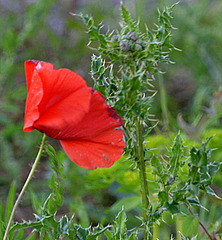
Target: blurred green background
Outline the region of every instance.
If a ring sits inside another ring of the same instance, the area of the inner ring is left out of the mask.
[[[86,47],[88,39],[84,25],[69,13],[81,13],[92,15],[96,23],[103,21],[105,30],[119,27],[120,13],[120,0],[34,0],[8,1],[0,0],[0,150],[0,199],[5,203],[11,182],[16,181],[18,191],[26,179],[28,171],[37,152],[41,137],[40,132],[23,133],[23,118],[25,109],[26,89],[24,70],[24,60],[33,59],[51,62],[58,68],[68,68],[78,73],[92,86],[93,82],[90,78],[90,57],[93,52]],[[182,132],[187,146],[198,145],[209,136],[215,135],[210,143],[210,148],[216,148],[212,155],[213,160],[221,161],[222,157],[222,56],[221,52],[222,34],[222,0],[181,0],[174,10],[174,17],[173,22],[176,29],[173,33],[173,44],[182,51],[172,51],[171,58],[176,64],[162,66],[161,70],[166,73],[156,75],[155,88],[158,92],[152,111],[160,122],[150,139],[150,148],[158,148],[155,154],[164,154],[167,148],[178,130]],[[130,161],[123,159],[116,163],[112,168],[90,171],[80,168],[70,161],[62,151],[57,154],[64,160],[65,172],[65,203],[60,214],[71,214],[76,213],[77,221],[86,226],[91,223],[95,224],[100,221],[104,223],[111,222],[123,204],[128,212],[129,228],[140,222],[134,217],[139,214],[140,208],[136,208],[140,204],[139,189],[137,175],[130,167]],[[32,202],[36,203],[36,198],[43,202],[50,190],[47,186],[51,172],[46,155],[40,163],[29,190],[33,194],[26,194],[22,203],[16,215],[17,220],[33,218]],[[165,6],[170,6],[176,1],[158,0],[125,0],[124,3],[135,19],[139,18],[142,29],[146,23],[150,29],[154,29],[157,15],[157,8],[161,9]],[[216,209],[221,208],[221,201],[203,196],[202,199],[204,206],[210,208],[208,213],[203,209],[199,212],[203,222],[213,229],[214,224],[220,225],[222,220]],[[176,229],[180,229],[180,220],[173,220],[167,215],[166,218],[168,223],[160,227],[161,231],[161,239],[169,239],[170,234],[176,234]],[[221,171],[216,174],[214,189],[221,197],[222,189],[222,176]],[[52,139],[47,139],[58,151],[62,150],[59,143]],[[33,210],[38,211],[37,204]]]

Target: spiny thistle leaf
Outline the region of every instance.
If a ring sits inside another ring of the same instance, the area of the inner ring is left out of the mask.
[[[181,137],[180,134],[178,134],[175,139],[174,142],[174,144],[171,151],[171,158],[170,165],[171,163],[170,170],[171,174],[175,177],[174,178],[178,176],[178,172],[180,164],[180,161],[182,157],[183,151],[183,142]]]
[[[125,211],[122,209],[118,214],[115,220],[115,232],[114,237],[115,235],[116,239],[123,239],[125,238],[126,230],[126,222],[127,220]]]
[[[63,164],[56,153],[56,152],[52,146],[50,145],[49,144],[46,148],[46,152],[47,152],[50,158],[50,164],[52,169],[54,170],[55,174],[51,176],[50,184],[49,185],[52,190],[52,194],[49,196],[51,196],[47,203],[48,211],[52,214],[56,212],[58,207],[62,205],[63,201],[63,197],[64,187],[61,183],[62,179],[64,178],[63,171],[64,167]]]
[[[90,37],[90,40],[88,44],[89,45],[94,42],[97,41],[100,43],[100,47],[102,48],[106,48],[107,43],[104,35],[100,33],[100,29],[101,30],[103,26],[101,22],[97,27],[96,25],[95,27],[94,22],[93,18],[90,17],[86,15],[85,17],[83,14],[74,14],[72,13],[73,16],[77,16],[77,17],[81,18],[87,27],[88,29],[88,33]],[[96,50],[98,49],[96,48],[92,48]]]
[[[121,12],[122,18],[125,23],[126,26],[128,26],[130,31],[135,31],[135,24],[131,17],[131,15],[129,11],[127,10],[123,4],[123,2],[121,2]]]
[[[5,215],[6,217],[6,221],[7,223],[9,219],[13,208],[14,202],[16,191],[16,182],[12,182],[9,192],[7,200],[7,206]]]
[[[90,232],[88,236],[87,235],[87,240],[94,240],[98,239],[97,237],[104,233],[104,232],[112,226],[108,225],[105,227],[98,226],[93,228],[93,232]]]

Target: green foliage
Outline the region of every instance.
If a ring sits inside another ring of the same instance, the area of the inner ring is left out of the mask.
[[[61,182],[64,178],[63,169],[63,164],[61,161],[61,159],[58,159],[55,151],[53,147],[49,145],[48,145],[46,149],[46,151],[49,156],[51,169],[55,172],[55,175],[52,175],[49,185],[52,191],[52,198],[49,199],[50,202],[48,204],[49,208],[49,212],[52,214],[56,212],[57,208],[58,207],[62,205],[63,201],[64,187],[61,183]]]
[[[198,195],[198,189],[202,189],[206,191],[206,189],[209,189],[209,194],[211,191],[209,186],[212,182],[212,179],[214,175],[219,168],[219,162],[211,162],[209,161],[212,150],[213,149],[206,149],[206,146],[209,140],[209,139],[204,143],[203,143],[200,149],[192,148],[191,151],[191,157],[189,163],[189,175],[192,186],[195,190],[194,192]]]
[[[190,216],[180,216],[178,220],[182,222],[182,231],[183,235],[188,237],[192,235],[196,235],[198,233],[198,229],[199,223],[198,217]]]
[[[161,183],[160,191],[158,195],[159,205],[155,211],[154,215],[159,217],[164,210],[164,209],[169,211],[173,214],[180,212],[179,204],[185,202],[186,202],[190,205],[196,205],[200,206],[200,203],[198,199],[199,190],[202,190],[209,194],[215,194],[210,187],[214,175],[219,168],[219,162],[210,162],[210,154],[213,149],[207,149],[206,146],[209,140],[203,144],[199,149],[192,147],[190,151],[190,156],[188,157],[183,155],[183,142],[181,136],[177,135],[173,146],[170,152],[168,161],[164,161],[161,165],[159,161],[155,156],[151,162],[153,169],[154,174],[157,176],[157,182]],[[180,178],[180,173],[186,171],[186,177]],[[187,170],[187,163],[189,167],[189,173]]]
[[[87,239],[91,240],[95,239],[109,228],[107,225],[105,228],[98,226],[91,229],[92,227],[84,228],[79,225],[75,224],[74,217],[70,219],[65,215],[58,220],[57,213],[58,208],[62,205],[63,201],[63,195],[64,187],[61,183],[61,181],[64,177],[63,173],[64,169],[63,165],[52,146],[48,145],[46,151],[50,158],[50,162],[52,170],[54,170],[55,175],[52,175],[49,183],[52,193],[48,197],[41,208],[40,214],[35,214],[35,221],[25,221],[25,220],[21,223],[16,223],[11,227],[10,232],[10,239],[21,239],[24,234],[24,229],[31,228],[35,231],[39,232],[40,236],[40,239],[60,239],[63,237],[70,239]],[[15,194],[15,184],[13,184],[9,193],[8,202],[6,213],[6,217],[10,215],[11,209],[13,206],[13,201]],[[4,229],[4,219],[1,219],[1,229]],[[33,239],[36,235],[32,234],[26,239]],[[12,236],[16,233],[15,237]],[[4,215],[1,216],[4,218]]]
[[[107,239],[127,239],[126,216],[125,212],[122,210],[117,216],[114,225],[108,225],[105,227],[101,226],[84,228],[81,226],[75,223],[74,217],[69,218],[65,215],[58,220],[57,213],[58,208],[62,205],[63,185],[60,183],[63,178],[63,173],[64,169],[63,165],[58,158],[56,152],[52,146],[48,145],[46,151],[50,158],[51,168],[55,171],[55,176],[53,175],[50,180],[49,185],[52,191],[52,192],[48,197],[41,208],[40,214],[35,214],[35,221],[25,221],[25,220],[21,223],[16,223],[11,227],[9,235],[10,239],[21,239],[24,235],[24,229],[28,228],[32,229],[40,234],[40,239],[60,239],[63,237],[67,239],[92,240],[96,240],[100,235],[104,234],[107,236],[113,236]],[[11,209],[13,205],[15,193],[15,183],[13,183],[9,193],[8,199],[8,203],[6,213],[6,217],[10,215]],[[2,220],[0,221],[1,225],[0,226],[4,233],[4,217],[3,206],[1,203],[0,207]],[[129,239],[138,239],[136,236],[136,232],[130,235]],[[35,234],[33,233],[26,238],[26,240],[35,238]]]
[[[0,238],[3,239],[3,235],[5,231],[6,225],[7,224],[10,217],[11,212],[13,208],[14,202],[16,191],[16,184],[14,181],[11,185],[8,195],[7,202],[7,207],[5,208],[1,200],[0,203]]]
[[[16,184],[17,183],[13,182],[10,189],[8,196],[7,202],[6,215],[6,221],[7,223],[10,217],[11,213],[11,212],[13,208],[14,204],[14,200],[16,191]]]
[[[102,235],[109,227],[109,226],[104,227],[104,228],[99,226],[91,228],[92,227],[85,228],[81,227],[81,226],[74,223],[72,218],[69,220],[67,216],[62,216],[59,220],[56,220],[55,216],[47,216],[39,217],[41,216],[36,216],[36,221],[34,222],[28,222],[18,223],[13,226],[12,231],[16,230],[28,228],[32,228],[39,232],[40,234],[40,239],[49,239],[54,240],[52,239],[58,240],[64,237],[64,238],[68,239],[89,240],[96,240],[98,236]]]
[[[111,206],[110,211],[117,212],[122,208],[123,205],[125,207],[123,208],[127,211],[129,211],[139,206],[140,204],[141,206],[141,197],[139,196],[128,196],[130,197],[126,197],[118,201],[114,204]]]
[[[186,238],[180,231],[180,235],[182,239],[183,240],[196,240],[197,238],[197,236],[195,236],[191,238]]]
[[[110,230],[106,230],[105,233],[105,237],[106,235],[107,240],[116,240],[123,239],[132,240],[136,240],[138,239],[137,235],[137,231],[131,233],[129,237],[127,229],[126,226],[126,224],[127,218],[125,213],[123,209],[117,214],[114,224],[112,226],[111,232]]]
[[[147,168],[147,173],[154,173],[148,176],[150,192],[155,196],[150,195],[150,199],[152,204],[152,209],[150,209],[150,217],[155,221],[161,221],[164,216],[165,210],[173,215],[176,215],[186,212],[187,216],[179,217],[179,221],[182,221],[182,225],[189,222],[192,219],[195,223],[192,229],[190,227],[185,231],[181,229],[182,233],[187,237],[197,233],[197,218],[192,217],[189,213],[185,211],[183,203],[187,203],[189,207],[195,208],[197,206],[202,208],[202,204],[199,199],[200,191],[204,191],[209,195],[213,194],[215,196],[214,191],[209,187],[219,166],[218,162],[211,162],[210,157],[211,149],[207,149],[207,146],[214,138],[209,139],[201,145],[192,141],[184,140],[179,133],[175,138],[174,142],[168,153],[166,148],[164,152],[161,150],[153,150],[153,156],[151,159],[151,164],[152,168]],[[115,212],[121,209],[122,205],[128,212],[137,206],[141,209],[141,204],[139,195],[140,191],[138,187],[139,181],[138,176],[138,172],[133,171],[133,164],[131,170],[129,170],[130,164],[123,160],[116,163],[110,170],[106,169],[98,169],[94,171],[90,171],[89,180],[95,184],[95,188],[100,187],[107,187],[115,181],[119,182],[122,185],[117,189],[122,192],[134,192],[138,194],[138,196],[132,196],[120,199],[109,210]],[[164,140],[164,136],[152,136],[150,135],[147,140],[149,140],[147,144],[153,147],[170,144],[169,137]],[[196,174],[206,178],[205,180],[194,182],[192,177]],[[198,170],[194,171],[189,168],[188,165],[199,165]],[[202,169],[209,169],[210,173],[205,175],[201,173]],[[103,182],[107,181],[105,185],[97,185],[96,182]],[[193,154],[195,148],[195,161]],[[204,156],[207,157],[203,162]],[[116,175],[112,173],[116,171]],[[93,188],[92,183],[90,188]],[[195,147],[192,147],[194,143]]]

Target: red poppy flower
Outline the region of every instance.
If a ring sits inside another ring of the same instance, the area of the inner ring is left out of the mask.
[[[121,117],[117,115],[116,111],[108,105],[100,93],[87,86],[85,82],[80,76],[68,69],[54,69],[51,63],[30,60],[25,62],[25,69],[28,94],[26,104],[24,131],[28,132],[36,129],[51,137],[59,140],[70,159],[83,168],[94,169],[98,167],[109,167],[121,157],[125,144],[123,138],[123,131],[121,127],[123,123]]]

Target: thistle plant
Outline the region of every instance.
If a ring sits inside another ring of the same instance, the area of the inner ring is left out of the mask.
[[[197,205],[201,206],[198,197],[199,191],[203,190],[209,194],[215,195],[210,186],[213,176],[219,168],[219,162],[210,163],[210,153],[212,150],[206,148],[207,142],[203,144],[199,150],[194,148],[190,149],[190,156],[185,156],[182,137],[178,134],[168,156],[168,161],[155,157],[147,146],[146,139],[148,135],[157,124],[150,111],[156,91],[153,88],[152,81],[155,81],[155,75],[162,73],[160,68],[162,62],[167,64],[172,63],[169,55],[172,50],[178,50],[171,42],[172,30],[175,30],[171,22],[172,18],[172,10],[177,4],[158,12],[158,21],[156,25],[156,29],[152,31],[145,25],[145,33],[140,30],[139,22],[133,20],[128,10],[121,4],[122,21],[120,23],[120,30],[107,31],[104,35],[102,32],[102,23],[96,26],[92,17],[81,15],[74,15],[81,18],[87,27],[87,31],[90,36],[88,46],[97,53],[92,56],[91,69],[91,75],[94,80],[94,87],[104,95],[106,99],[117,111],[124,120],[124,130],[126,142],[125,154],[132,160],[139,173],[143,211],[142,226],[144,230],[144,239],[152,239],[153,235],[153,225],[161,220],[164,211],[168,211],[174,214],[180,213],[180,206],[185,205],[194,217],[190,207],[192,205]],[[146,172],[148,167],[152,167],[152,171],[156,183],[160,186],[157,192],[157,198],[158,204],[153,204],[150,199],[149,186],[149,180]],[[186,171],[188,165],[189,170],[186,181],[181,181],[180,175],[181,171]],[[213,239],[201,222],[199,222],[210,239]]]
[[[155,31],[151,32],[146,25],[145,33],[141,32],[139,26],[139,22],[135,22],[126,8],[121,3],[122,22],[120,23],[121,29],[119,30],[109,31],[105,34],[101,34],[102,23],[95,27],[93,19],[87,16],[77,15],[82,18],[88,29],[88,33],[90,37],[89,44],[99,55],[92,55],[91,74],[95,82],[95,88],[103,94],[108,101],[118,112],[123,117],[126,142],[126,154],[135,161],[136,166],[139,170],[141,189],[143,208],[144,239],[148,239],[151,235],[153,222],[150,217],[152,210],[149,198],[149,190],[146,172],[146,166],[151,161],[145,157],[146,153],[149,149],[144,148],[146,137],[153,128],[152,119],[150,112],[151,103],[155,94],[152,85],[155,73],[160,72],[159,67],[162,62],[171,63],[169,56],[170,51],[175,47],[170,43],[171,32],[174,28],[171,23],[172,16],[171,12],[175,4],[170,8],[166,8],[163,12],[159,12],[158,23]]]

